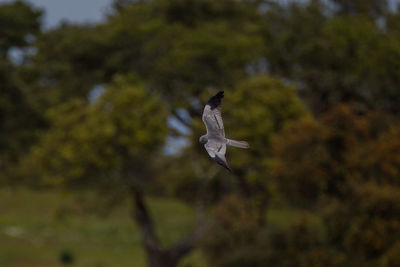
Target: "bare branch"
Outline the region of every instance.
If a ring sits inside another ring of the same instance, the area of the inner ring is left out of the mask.
[[[138,224],[143,240],[146,249],[151,253],[155,251],[160,251],[159,241],[157,237],[154,229],[154,225],[149,213],[146,205],[144,199],[142,192],[133,186],[130,188],[133,195],[134,201],[134,210],[133,214]]]
[[[205,221],[204,221],[198,225],[190,234],[174,245],[169,249],[167,251],[172,262],[176,262],[177,263],[182,257],[188,253],[196,246],[198,242],[201,238],[205,234],[209,227],[209,223]]]
[[[197,224],[194,230],[190,233],[184,238],[171,247],[168,251],[169,256],[172,261],[176,262],[182,257],[188,253],[196,246],[198,242],[204,235],[207,231],[211,223],[206,219],[205,210],[204,206],[205,206],[204,200],[206,192],[206,188],[205,184],[208,180],[203,177],[206,177],[198,164],[194,164],[196,170],[195,172],[197,177],[199,181],[198,190],[198,194],[196,202],[197,214]],[[214,173],[212,176],[216,175]]]
[[[190,129],[192,128],[192,127],[191,123],[186,120],[175,110],[173,110],[172,113],[177,120],[185,126]]]

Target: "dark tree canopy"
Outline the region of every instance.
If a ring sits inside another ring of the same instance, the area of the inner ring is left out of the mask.
[[[33,9],[29,4],[18,0],[11,3],[7,3],[0,5],[0,53],[2,56],[6,56],[8,51],[12,48],[23,48],[29,45],[29,41],[40,31],[42,11]]]

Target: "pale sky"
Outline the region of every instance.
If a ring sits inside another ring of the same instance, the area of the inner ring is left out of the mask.
[[[39,7],[45,10],[44,20],[44,24],[45,28],[54,27],[58,25],[60,21],[65,20],[76,23],[89,22],[95,23],[100,21],[104,18],[104,14],[109,10],[112,0],[24,0],[33,4],[34,6]],[[0,3],[8,2],[12,2],[14,0],[0,0]]]

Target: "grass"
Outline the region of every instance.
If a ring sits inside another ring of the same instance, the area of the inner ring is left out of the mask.
[[[13,267],[61,267],[60,256],[72,257],[74,261],[70,266],[79,267],[108,267],[121,266],[146,267],[146,260],[138,230],[130,215],[130,206],[126,203],[121,205],[106,217],[97,215],[92,212],[73,196],[54,191],[31,191],[20,189],[8,190],[0,188],[0,266]],[[196,217],[194,211],[191,207],[173,199],[159,198],[148,198],[149,207],[154,217],[158,235],[165,247],[182,237],[192,229]],[[302,214],[292,209],[275,207],[268,210],[266,216],[269,224],[283,226],[289,226],[292,219]],[[200,250],[195,250],[181,262],[180,267],[208,267]],[[318,225],[318,218],[311,218]]]
[[[62,254],[67,259],[72,256],[74,262],[72,266],[92,267],[127,266],[146,267],[145,255],[141,245],[140,235],[134,223],[130,217],[129,205],[123,205],[106,217],[100,217],[87,212],[75,212],[68,209],[77,205],[76,198],[53,191],[42,192],[22,190],[9,190],[1,189],[0,194],[0,266],[15,267],[45,267],[50,266],[54,267],[63,266],[60,261]],[[155,221],[160,238],[165,246],[169,244],[188,233],[194,223],[195,213],[189,206],[171,199],[151,198],[149,204],[152,212],[155,216]],[[202,267],[207,266],[200,251],[195,251],[182,261],[181,266]]]

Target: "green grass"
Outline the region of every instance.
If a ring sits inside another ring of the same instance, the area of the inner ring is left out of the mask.
[[[97,216],[81,209],[70,209],[79,205],[74,197],[52,191],[44,191],[10,190],[0,189],[0,266],[15,267],[30,267],[63,266],[59,260],[61,253],[66,252],[74,256],[74,266],[90,267],[127,266],[142,267],[146,266],[144,252],[141,246],[140,236],[135,224],[130,217],[129,205],[123,205],[107,216]],[[167,246],[190,231],[194,223],[195,215],[193,209],[177,201],[169,199],[151,198],[149,204],[156,223],[157,231],[163,244]],[[181,266],[202,267],[207,266],[200,251],[195,251],[182,261]]]
[[[74,267],[106,267],[121,266],[146,267],[146,260],[138,230],[130,215],[130,206],[126,203],[120,205],[107,216],[100,216],[95,214],[74,196],[54,191],[31,191],[20,189],[10,190],[0,189],[0,266],[11,267],[62,267],[59,258],[62,252],[67,252],[74,256]],[[188,233],[194,225],[196,216],[193,208],[181,202],[172,199],[154,198],[147,199],[156,225],[157,232],[164,246],[168,246]],[[269,224],[280,226],[289,226],[293,219],[303,214],[297,210],[277,206],[268,210],[266,216]],[[180,267],[208,267],[200,250],[196,250],[181,262]],[[315,225],[319,225],[319,218],[311,217]]]

